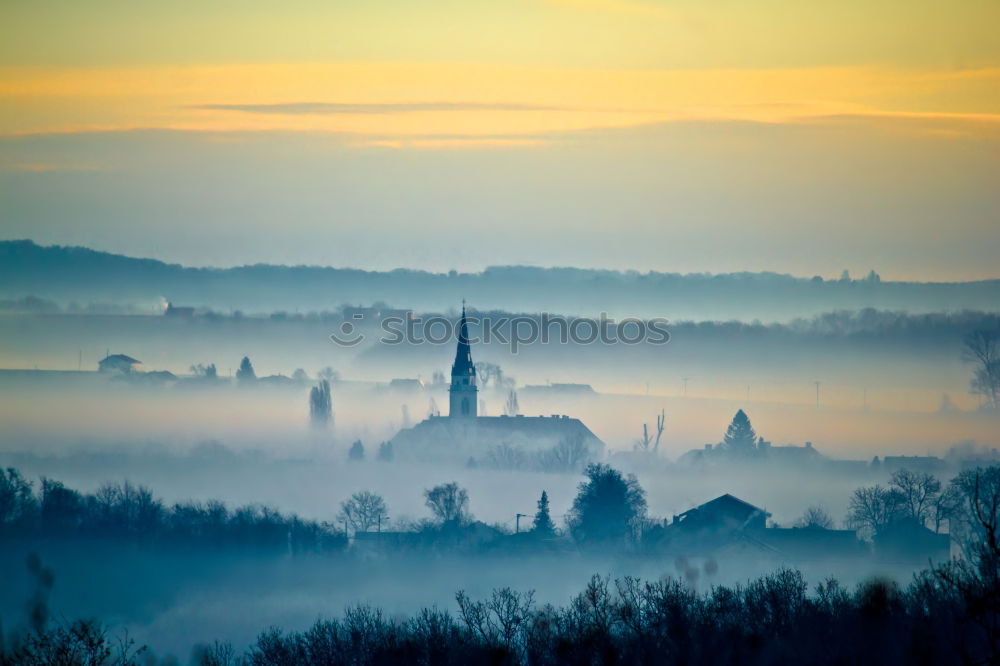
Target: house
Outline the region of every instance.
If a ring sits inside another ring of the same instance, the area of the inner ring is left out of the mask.
[[[644,539],[649,547],[662,552],[722,557],[757,557],[778,562],[797,563],[820,560],[867,557],[868,551],[852,530],[836,530],[813,527],[793,528],[766,527],[766,520],[771,514],[728,493],[675,516],[670,524],[652,530]]]
[[[116,354],[112,355],[108,354],[104,359],[100,360],[98,370],[102,373],[107,373],[130,374],[137,371],[142,362],[124,354]]]
[[[581,396],[590,395],[596,395],[596,393],[590,384],[576,383],[551,383],[544,385],[527,385],[523,387],[522,391],[527,394],[536,393],[544,393]]]
[[[925,564],[929,561],[941,562],[950,559],[950,535],[936,533],[914,518],[904,518],[894,522],[876,534],[873,539],[876,556],[881,560],[893,562],[913,564]]]
[[[410,378],[393,378],[388,386],[389,391],[400,393],[412,393],[424,391],[426,387],[423,381],[418,378],[414,379]]]
[[[726,494],[673,517],[671,525],[690,532],[723,531],[733,531],[743,529],[765,529],[766,520],[771,514],[730,494]]]

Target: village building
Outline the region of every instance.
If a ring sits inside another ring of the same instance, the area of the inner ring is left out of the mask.
[[[447,416],[432,416],[410,428],[402,429],[391,441],[396,455],[404,459],[475,461],[500,458],[513,460],[542,455],[568,467],[602,457],[605,445],[581,420],[564,415],[536,416],[480,416],[479,411],[479,387],[469,339],[466,312],[463,305],[455,357],[452,367],[449,391],[449,411]]]

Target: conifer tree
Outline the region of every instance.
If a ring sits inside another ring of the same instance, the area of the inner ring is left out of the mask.
[[[532,532],[536,535],[542,537],[550,537],[555,535],[555,527],[551,519],[549,508],[549,502],[546,491],[543,491],[537,505],[537,511],[534,517]]]

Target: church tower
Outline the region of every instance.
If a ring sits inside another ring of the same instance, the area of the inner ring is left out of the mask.
[[[465,306],[463,301],[463,307],[455,359],[452,369],[450,391],[450,401],[449,418],[476,418],[478,410],[478,392],[475,368],[472,359],[468,335]]]

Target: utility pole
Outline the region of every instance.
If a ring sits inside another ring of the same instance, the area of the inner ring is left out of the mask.
[[[517,513],[516,514],[516,529],[515,534],[519,533],[519,521],[521,517],[527,517],[527,514]]]
[[[820,389],[821,381],[816,381],[814,382],[816,389],[816,408],[819,409],[820,405]]]
[[[688,377],[684,377],[682,378],[683,384],[683,394],[685,398],[687,397],[688,393],[687,386],[688,388],[688,382],[690,378]]]
[[[868,410],[867,399],[867,387],[863,387],[863,411],[867,412]]]

